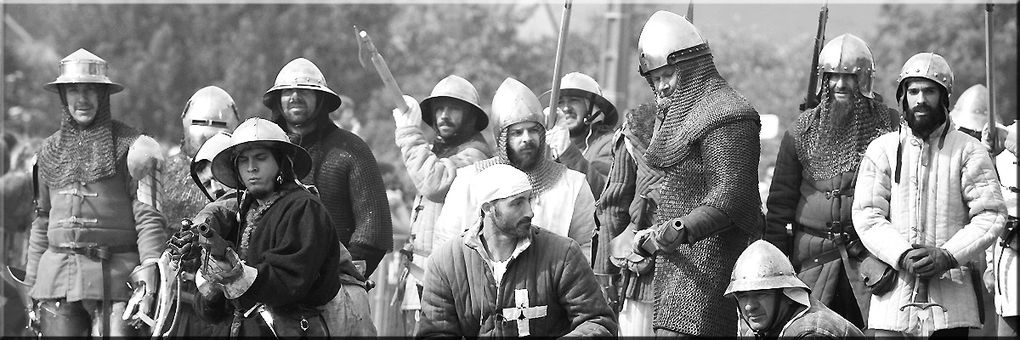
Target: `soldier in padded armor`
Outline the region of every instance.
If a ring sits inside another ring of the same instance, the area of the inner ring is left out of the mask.
[[[545,123],[547,118],[543,115],[541,105],[533,92],[522,83],[512,78],[507,78],[496,91],[492,102],[493,136],[496,143],[496,156],[459,169],[447,196],[446,203],[437,221],[433,244],[440,245],[474,226],[479,218],[478,212],[481,204],[470,193],[470,183],[477,173],[494,164],[510,164],[528,174],[535,196],[531,203],[534,210],[533,224],[556,234],[571,238],[580,245],[586,259],[591,260],[591,242],[594,230],[594,198],[584,175],[546,157],[547,148]]]
[[[863,329],[870,301],[870,295],[859,273],[860,264],[868,255],[854,230],[850,213],[857,171],[862,154],[869,143],[880,135],[895,130],[898,123],[898,114],[881,103],[881,98],[872,90],[875,69],[872,54],[863,40],[851,34],[843,34],[828,42],[819,55],[820,104],[799,114],[792,129],[786,132],[780,146],[767,204],[766,225],[766,238],[790,256],[792,261],[799,269],[799,277],[810,286],[813,297]],[[793,241],[787,238],[787,225],[792,225]]]
[[[165,189],[165,214],[173,231],[180,231],[181,219],[194,217],[207,204],[226,192],[209,188],[202,183],[211,183],[211,171],[208,167],[214,154],[199,156],[206,147],[206,142],[218,135],[220,143],[213,143],[219,146],[209,145],[206,154],[226,148],[224,141],[229,142],[229,132],[236,128],[239,122],[239,116],[232,98],[227,92],[216,86],[207,86],[195,92],[186,104],[181,116],[184,135],[179,152],[169,156],[166,169],[163,173]],[[166,331],[173,336],[194,336],[219,334],[218,328],[222,328],[223,324],[210,323],[199,318],[195,312],[195,296],[197,292],[194,277],[197,266],[192,262],[181,267],[179,287],[181,289],[180,308],[172,318],[176,318],[176,322],[164,322],[175,327]],[[187,243],[169,245],[171,247],[182,247]],[[166,268],[170,263],[161,263]],[[200,176],[203,171],[206,175]]]
[[[552,146],[553,150],[562,150],[557,160],[570,169],[585,173],[596,200],[598,200],[604,187],[612,163],[613,131],[619,119],[618,113],[614,105],[603,96],[601,86],[590,76],[577,72],[567,73],[561,80],[555,125],[548,133],[551,146],[556,141],[570,141],[567,145]],[[547,103],[551,90],[540,96],[540,102]]]
[[[714,65],[709,46],[698,30],[681,15],[659,10],[646,22],[639,38],[639,71],[649,82],[655,94],[661,120],[645,153],[645,160],[650,166],[663,172],[657,214],[658,224],[635,234],[633,249],[639,256],[655,256],[653,328],[658,336],[731,336],[737,332],[733,301],[722,296],[735,260],[751,241],[760,237],[763,228],[757,184],[760,121],[756,110],[720,76]]]
[[[312,158],[312,170],[299,179],[301,183],[314,185],[342,244],[347,248],[365,278],[370,276],[386,253],[392,249],[392,222],[382,177],[375,158],[368,146],[359,136],[335,126],[328,115],[340,106],[341,98],[328,87],[321,71],[309,59],[297,58],[283,67],[277,76],[274,85],[263,95],[263,104],[272,110],[272,120],[287,132],[293,142],[306,149]],[[361,286],[345,283],[343,289],[327,307],[326,320],[333,324],[339,316],[329,311],[339,311],[339,303],[348,295],[366,309],[357,311],[369,318],[367,289],[369,284],[366,280]],[[375,336],[376,329],[360,328],[348,335]]]
[[[662,177],[662,171],[649,167],[644,156],[656,124],[656,106],[652,104],[643,104],[626,114],[622,128],[613,137],[613,163],[607,179],[607,183],[597,206],[597,213],[601,222],[598,246],[594,268],[597,280],[619,314],[620,336],[653,336],[654,332],[651,323],[654,296],[653,291],[654,259],[634,254],[632,244],[636,232],[656,225],[655,212],[659,196],[659,187]]]
[[[42,335],[83,337],[91,335],[127,336],[144,334],[138,330],[151,313],[158,283],[156,263],[167,239],[166,222],[160,212],[158,173],[163,162],[161,150],[153,139],[112,118],[110,110],[110,96],[124,88],[108,79],[106,61],[82,48],[61,60],[57,80],[44,85],[45,89],[59,94],[63,111],[60,130],[47,138],[38,154],[37,167],[37,215],[31,230],[26,282],[31,286],[30,296],[35,300]]]
[[[433,242],[435,223],[442,209],[451,185],[456,177],[457,169],[491,157],[491,148],[480,133],[488,126],[489,117],[479,104],[479,98],[476,88],[467,80],[455,75],[449,75],[436,84],[430,95],[419,104],[411,97],[404,96],[410,111],[404,112],[394,108],[393,114],[396,125],[395,138],[408,172],[418,192],[411,215],[411,243],[404,247],[404,256],[410,256],[412,265],[423,268],[433,249],[440,245]],[[410,274],[421,275],[419,270],[408,270],[399,283],[407,287],[400,291],[408,293],[401,304],[411,310],[418,310],[420,281],[425,277],[414,277],[406,281]],[[435,137],[431,142],[427,141],[421,125],[422,121],[434,129]]]
[[[739,336],[770,339],[783,338],[815,338],[842,339],[865,336],[861,330],[808,294],[812,290],[797,277],[793,267],[786,255],[773,245],[764,240],[758,240],[751,244],[738,258],[731,276],[731,281],[724,295],[737,301],[740,320],[738,326]]]

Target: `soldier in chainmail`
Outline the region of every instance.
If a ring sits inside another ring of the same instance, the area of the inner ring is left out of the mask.
[[[874,64],[871,52],[863,40],[851,34],[843,34],[826,44],[819,55],[820,105],[800,114],[781,142],[767,204],[766,225],[766,238],[791,257],[800,277],[811,289],[811,296],[864,330],[870,297],[858,270],[861,263],[868,255],[853,228],[850,214],[857,171],[862,155],[870,142],[882,134],[895,130],[899,122],[896,111],[883,105],[878,94],[873,92]],[[792,226],[793,240],[788,239],[786,225]]]
[[[232,98],[227,92],[217,86],[207,86],[195,92],[186,104],[181,116],[183,131],[183,137],[179,152],[169,156],[163,176],[165,187],[165,211],[171,231],[176,233],[180,231],[182,219],[194,217],[207,204],[218,198],[217,193],[208,191],[202,186],[193,166],[201,148],[215,135],[232,131],[239,123],[239,116]],[[225,327],[225,323],[215,323],[199,318],[195,311],[196,305],[194,298],[197,293],[197,287],[194,280],[197,264],[185,260],[181,267],[181,279],[179,286],[181,290],[180,307],[175,316],[176,322],[169,322],[173,329],[163,330],[174,336],[196,336],[221,334],[220,330]],[[170,247],[185,246],[182,244],[170,244]],[[172,238],[172,242],[178,238]]]
[[[263,104],[272,110],[272,120],[286,132],[293,142],[306,149],[312,158],[312,170],[299,179],[301,183],[314,185],[342,244],[347,248],[365,278],[370,277],[386,253],[392,250],[392,221],[385,189],[376,159],[366,143],[354,133],[337,127],[330,119],[329,114],[341,105],[341,97],[328,87],[322,72],[310,60],[298,58],[282,67],[273,85],[263,96]],[[367,290],[371,288],[372,283],[366,280],[360,284],[344,283],[343,288],[325,308],[327,321],[335,330],[345,323],[345,301],[353,300],[360,309],[356,313],[370,318]],[[376,328],[369,322],[358,327],[346,327],[346,336],[376,336]]]
[[[646,23],[639,38],[639,71],[649,82],[656,96],[662,123],[656,130],[645,153],[645,159],[650,166],[664,172],[656,216],[660,223],[635,235],[633,246],[638,255],[655,257],[653,325],[657,336],[731,336],[735,334],[737,322],[734,301],[722,297],[735,261],[751,241],[761,236],[762,220],[757,184],[760,121],[756,110],[720,76],[714,65],[709,46],[698,30],[683,17],[670,12],[660,11],[653,14]]]
[[[554,233],[571,238],[579,243],[587,259],[591,261],[591,242],[594,231],[594,199],[585,175],[550,159],[546,155],[545,126],[546,118],[537,97],[527,86],[512,78],[507,78],[497,90],[492,102],[493,135],[496,142],[496,156],[459,169],[447,195],[446,202],[437,221],[433,244],[440,244],[455,237],[475,224],[480,217],[477,213],[481,203],[469,195],[469,184],[477,173],[494,164],[510,164],[526,173],[531,183],[535,197],[532,201],[534,212],[533,223]]]

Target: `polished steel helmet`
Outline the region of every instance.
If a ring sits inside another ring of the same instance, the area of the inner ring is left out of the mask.
[[[231,131],[236,128],[239,123],[239,115],[232,97],[224,90],[215,86],[207,86],[195,92],[188,101],[181,116],[182,122],[185,128],[193,125],[214,127],[225,129]]]
[[[797,276],[789,259],[775,246],[764,240],[758,240],[747,247],[737,259],[731,277],[731,282],[725,291],[724,296],[728,297],[737,292],[784,288],[797,288],[810,289]]]
[[[644,77],[651,71],[666,65],[670,65],[696,57],[710,53],[707,41],[703,37],[700,31],[684,17],[668,11],[657,11],[646,22],[640,34],[638,42],[639,56],[639,73]]]
[[[256,117],[250,118],[239,125],[230,138],[230,146],[220,152],[213,158],[212,169],[214,178],[228,187],[236,189],[244,189],[238,178],[234,160],[239,149],[244,146],[256,143],[281,151],[293,159],[293,168],[296,178],[302,178],[308,174],[311,168],[312,161],[310,156],[305,149],[291,142],[286,134],[279,125],[268,120]]]
[[[822,82],[825,73],[835,73],[854,74],[857,80],[858,88],[861,94],[872,99],[874,95],[872,90],[875,73],[875,65],[872,53],[866,43],[858,37],[852,34],[843,34],[833,39],[824,46],[819,55],[818,77],[820,86],[827,86]]]
[[[560,85],[560,96],[570,96],[589,99],[594,106],[599,108],[605,116],[604,124],[611,126],[615,126],[619,120],[619,116],[615,107],[609,100],[605,98],[601,87],[594,78],[585,74],[577,72],[571,72],[562,77]],[[540,97],[540,102],[543,103],[547,102],[552,90],[543,93]]]
[[[341,100],[339,96],[327,86],[325,78],[319,68],[310,61],[304,58],[297,58],[285,65],[281,70],[277,76],[273,86],[263,95],[263,104],[271,109],[279,106],[279,92],[286,89],[305,89],[319,91],[324,95],[318,100],[322,101],[320,113],[327,113],[335,110],[341,105]]]
[[[477,90],[470,82],[463,78],[455,75],[450,75],[440,81],[433,89],[429,97],[425,98],[420,104],[422,115],[422,120],[428,125],[434,127],[435,121],[433,105],[441,98],[450,98],[467,104],[476,117],[475,126],[475,131],[482,131],[488,126],[489,120],[488,116],[479,104],[479,96]]]
[[[69,55],[61,60],[59,66],[59,75],[54,81],[43,85],[44,89],[52,92],[59,93],[59,85],[65,84],[86,83],[100,84],[107,85],[109,89],[109,94],[117,93],[123,90],[123,86],[110,80],[107,74],[108,70],[108,64],[105,60],[82,48]]]
[[[538,99],[532,91],[525,85],[516,79],[510,78],[506,78],[496,91],[492,101],[493,137],[497,140],[502,130],[514,124],[522,122],[533,121],[545,126],[545,117],[542,111],[542,107]]]
[[[191,164],[197,164],[202,161],[207,161],[212,162],[216,155],[231,146],[231,134],[225,131],[221,131],[211,137],[201,146]]]
[[[988,113],[989,107],[989,96],[987,88],[980,83],[969,88],[962,93],[957,100],[950,114],[951,119],[956,125],[970,130],[979,132],[983,130],[987,124],[989,119]]]
[[[897,79],[897,88],[896,97],[898,102],[902,101],[906,84],[905,80],[912,78],[924,78],[935,82],[944,88],[947,100],[952,94],[952,87],[954,80],[954,75],[947,61],[941,56],[932,52],[925,52],[914,55],[905,62]],[[948,107],[948,102],[944,104]]]

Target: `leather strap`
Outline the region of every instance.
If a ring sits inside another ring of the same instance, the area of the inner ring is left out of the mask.
[[[822,253],[806,261],[801,262],[800,265],[801,265],[800,272],[802,272],[813,268],[842,258],[841,253],[841,246],[836,248]]]
[[[102,302],[102,317],[103,327],[102,336],[105,339],[110,337],[111,322],[110,318],[111,310],[110,290],[111,276],[107,263],[112,254],[119,253],[137,252],[136,245],[101,246],[95,243],[83,243],[67,242],[48,248],[54,252],[59,253],[83,255],[93,259],[99,260],[101,267],[103,297]]]

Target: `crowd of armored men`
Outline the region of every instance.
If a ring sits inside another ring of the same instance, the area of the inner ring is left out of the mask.
[[[1016,335],[1016,127],[977,122],[987,108],[987,89],[973,88],[964,93],[950,112],[954,75],[941,55],[925,51],[907,59],[899,74],[875,74],[871,51],[862,39],[846,33],[827,42],[818,57],[818,105],[801,112],[783,137],[763,215],[757,188],[760,120],[753,106],[718,74],[709,45],[696,27],[677,14],[660,10],[647,19],[639,38],[639,73],[649,81],[655,101],[620,114],[591,76],[575,72],[562,77],[557,108],[543,108],[539,96],[521,82],[508,77],[493,94],[490,113],[482,109],[475,86],[457,75],[446,76],[421,102],[408,95],[393,113],[396,142],[417,193],[411,218],[412,238],[400,251],[406,273],[397,290],[417,336],[825,336],[962,336],[986,322],[996,322],[999,335]],[[369,277],[392,246],[392,223],[377,164],[366,142],[327,118],[342,103],[313,62],[299,57],[284,66],[262,99],[272,116],[241,121],[229,94],[214,85],[198,90],[184,107],[182,152],[166,157],[157,142],[111,117],[110,97],[124,88],[109,78],[105,60],[81,48],[60,61],[58,78],[43,88],[58,94],[64,108],[61,128],[45,140],[36,160],[37,216],[31,228],[26,280],[31,325],[40,335],[375,336],[368,299]],[[875,77],[897,77],[895,105],[886,106],[873,88]],[[996,315],[981,316],[984,292],[994,294]]]

